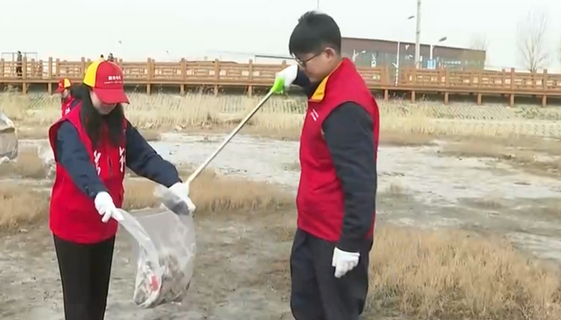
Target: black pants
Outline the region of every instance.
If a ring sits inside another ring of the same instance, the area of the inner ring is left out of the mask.
[[[21,66],[17,66],[16,69],[16,73],[18,77],[21,77],[22,75],[22,68]]]
[[[369,252],[372,247],[372,240],[364,240],[364,246],[360,251],[361,256],[358,265],[341,278],[335,278],[334,273],[335,269],[332,265],[332,258],[335,244],[317,238],[304,231],[298,229],[295,236],[290,259],[292,284],[291,289],[291,307],[293,316],[297,320],[358,320],[364,309],[368,290],[368,278]]]
[[[115,237],[96,244],[79,244],[66,241],[54,236],[54,241],[60,272],[63,292],[65,320],[104,320],[111,270],[113,253],[114,249]]]

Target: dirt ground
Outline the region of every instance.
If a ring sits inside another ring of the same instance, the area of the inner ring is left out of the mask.
[[[132,302],[135,263],[128,234],[123,231],[119,233],[106,319],[285,319],[290,319],[286,300],[287,286],[277,288],[266,285],[269,277],[275,277],[276,268],[285,268],[290,246],[289,242],[278,243],[278,238],[271,237],[266,218],[255,221],[227,221],[217,218],[197,219],[199,255],[191,291],[182,305],[167,305],[151,310],[138,309]],[[62,305],[59,276],[51,238],[45,227],[31,232],[5,238],[1,246],[0,272],[0,308],[3,319],[20,320],[44,319],[49,320],[61,319]]]
[[[558,179],[531,174],[505,163],[473,157],[459,157],[443,154],[443,145],[438,142],[432,145],[405,147],[381,146],[379,158],[378,228],[391,224],[428,230],[443,229],[465,229],[511,241],[527,255],[558,264],[561,260],[561,219],[560,204],[561,188]],[[138,309],[132,302],[135,263],[128,234],[119,232],[106,320],[159,319],[201,319],[218,320],[247,319],[292,319],[287,298],[289,290],[288,263],[295,210],[285,209],[280,210],[268,209],[249,216],[245,213],[223,215],[219,213],[196,216],[198,255],[193,283],[187,299],[181,304],[162,306],[152,310]],[[0,244],[0,314],[2,319],[17,320],[57,320],[62,318],[62,303],[58,271],[50,234],[44,225],[5,235]],[[278,184],[293,194],[298,180],[298,168],[294,163],[297,158],[298,147],[296,142],[259,139],[243,136],[235,139],[213,163],[212,167],[222,174]],[[197,135],[163,134],[162,140],[151,143],[163,156],[176,163],[199,163],[215,149],[223,135]],[[364,318],[372,320],[395,316],[373,307]],[[26,141],[24,145],[45,144],[37,141]],[[527,319],[543,319],[530,315]]]

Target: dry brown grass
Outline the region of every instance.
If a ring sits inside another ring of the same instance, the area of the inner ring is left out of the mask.
[[[460,230],[424,230],[380,224],[376,229],[374,246],[371,252],[369,304],[363,319],[380,319],[384,316],[407,315],[407,319],[426,320],[439,319],[454,320],[529,320],[561,320],[561,276],[559,269],[526,256],[517,250],[508,241],[495,237],[483,237],[477,234]],[[281,292],[288,290],[289,266],[287,261],[274,261],[271,270],[259,276],[259,281]],[[285,215],[282,225],[267,227],[268,233],[276,236],[279,241],[292,241],[295,219],[293,215]],[[271,217],[271,222],[278,223],[278,219]]]
[[[468,205],[478,209],[498,211],[504,209],[508,207],[504,199],[500,199],[491,197],[484,197],[482,198],[467,198],[461,199],[461,202],[465,203]]]
[[[518,213],[522,216],[527,216],[528,212],[531,212],[533,219],[546,219],[549,221],[553,220],[552,223],[559,223],[561,220],[561,198],[557,197],[550,197],[546,198],[514,199],[516,200],[507,199],[498,200],[502,203],[507,201],[515,211],[511,209],[511,213],[513,212]]]
[[[536,108],[532,110],[530,118],[524,108],[520,112],[500,106],[477,107],[472,105],[455,105],[445,106],[438,103],[421,101],[415,105],[410,105],[406,100],[379,101],[381,120],[381,143],[405,146],[431,144],[433,139],[454,136],[464,137],[473,136],[487,138],[531,135],[535,136],[550,135],[561,136],[561,124],[551,121],[534,119],[550,119],[546,114],[555,111]],[[164,131],[199,131],[203,130],[220,131],[228,130],[259,102],[261,97],[254,97],[227,95],[217,96],[202,94],[189,94],[183,96],[160,94],[148,95],[137,93],[130,93],[132,104],[126,108],[126,115],[137,128]],[[282,139],[298,139],[304,117],[305,101],[302,97],[294,96],[289,98],[283,97],[273,97],[244,129],[245,133]],[[47,127],[60,116],[59,102],[56,96],[8,93],[2,93],[0,97],[0,103],[4,112],[20,127],[40,128],[40,134],[29,130],[19,129],[22,137],[43,137]]]
[[[258,212],[263,213],[294,207],[294,197],[273,185],[260,182],[249,181],[242,179],[221,177],[209,171],[205,171],[191,184],[191,197],[197,206],[197,214],[234,214]],[[24,225],[33,223],[47,217],[49,196],[47,192],[41,192],[33,191],[32,187],[11,182],[0,183],[0,193],[3,197],[0,202],[3,209],[0,215],[0,229],[9,229],[18,228]],[[127,178],[125,182],[125,199],[123,207],[127,210],[133,210],[159,206],[160,202],[153,194],[155,183],[143,178]],[[11,168],[18,173],[27,171],[16,166]],[[39,175],[27,173],[26,177]],[[6,168],[5,166],[10,164],[3,164],[0,168]],[[41,178],[45,178],[43,170]],[[38,172],[38,170],[29,172]]]
[[[2,182],[0,185],[0,206],[3,208],[0,211],[0,230],[7,231],[14,231],[41,222],[46,221],[48,217],[49,203],[49,194],[45,192],[34,191],[30,186],[20,185],[14,183]]]
[[[15,178],[38,179],[45,179],[47,171],[45,165],[38,155],[36,148],[31,148],[33,149],[20,150],[18,157],[15,161],[0,164],[0,177],[5,178]]]
[[[412,198],[412,196],[407,188],[402,185],[398,183],[391,183],[386,189],[382,189],[377,192],[377,202],[387,204],[393,205],[396,203],[403,203]]]
[[[474,320],[478,319],[517,320],[528,319],[551,320],[561,319],[561,276],[558,270],[529,259],[517,251],[507,242],[500,239],[484,239],[472,234],[458,230],[436,231],[423,231],[412,229],[385,226],[377,229],[374,247],[371,254],[371,286],[370,299],[373,309],[391,310],[420,319],[451,319]]]
[[[48,126],[42,127],[22,127],[18,128],[17,134],[19,139],[39,140],[40,139],[48,139]],[[161,138],[161,134],[158,130],[152,129],[140,129],[139,131],[144,138],[148,141],[159,141]]]
[[[429,146],[434,145],[434,141],[439,138],[431,134],[422,133],[412,134],[406,134],[394,131],[385,131],[381,130],[379,138],[379,145],[387,145],[403,147],[420,146],[424,145]]]
[[[17,132],[18,139],[27,139],[31,140],[46,139],[48,138],[48,127],[44,126],[46,127],[35,127],[31,128],[25,127],[18,127]]]
[[[526,257],[502,239],[487,238],[457,230],[441,231],[425,231],[387,226],[382,226],[377,229],[371,264],[371,309],[394,314],[402,314],[420,319],[474,320],[478,319],[501,320],[520,320],[524,319],[551,320],[561,319],[561,299],[560,276],[558,271]],[[380,103],[382,119],[380,140],[382,144],[405,146],[432,144],[434,139],[450,138],[456,142],[444,148],[443,154],[464,157],[490,157],[545,174],[560,172],[557,160],[544,160],[535,155],[541,153],[553,156],[561,156],[558,142],[529,137],[544,135],[542,131],[555,131],[555,125],[535,125],[515,119],[502,122],[488,122],[485,117],[473,118],[438,113],[431,106],[397,107],[391,104]],[[196,94],[183,97],[160,95],[151,96],[131,94],[133,104],[127,108],[127,115],[139,128],[159,132],[174,130],[196,131],[201,130],[224,131],[230,129],[237,120],[258,102],[258,98],[214,96]],[[268,229],[282,241],[291,241],[295,224],[293,211],[281,209],[293,207],[295,198],[274,186],[240,179],[222,177],[206,172],[191,185],[191,196],[197,207],[197,215],[230,214],[234,217],[256,217],[242,213],[257,212],[263,217],[270,211]],[[287,139],[298,138],[303,118],[303,104],[294,100],[274,99],[255,117],[244,131],[248,133]],[[40,104],[32,96],[0,95],[2,110],[18,124],[43,129],[58,117],[59,107],[56,99],[42,96]],[[7,228],[20,226],[46,216],[48,198],[45,193],[44,202],[26,188],[10,186],[1,192],[12,195],[4,196],[4,202],[12,202],[12,209],[0,216],[0,226]],[[130,210],[159,205],[153,194],[154,183],[143,180],[126,179],[125,208]],[[281,290],[287,290],[287,263],[275,261],[268,276],[278,278]],[[392,201],[408,197],[406,187],[395,184],[382,191],[382,197]],[[491,209],[500,209],[499,202],[483,200],[473,205]],[[41,134],[21,129],[20,136],[45,136],[45,129]],[[19,208],[28,207],[29,203],[36,204],[38,208],[15,214]],[[559,214],[558,210],[548,209],[547,214]]]
[[[301,169],[299,161],[295,161],[295,162],[285,164],[284,167],[285,170],[290,171],[300,171]]]
[[[507,164],[533,174],[548,176],[561,176],[561,141],[552,139],[546,139],[525,136],[523,137],[475,139],[475,138],[457,140],[456,142],[445,145],[441,150],[441,154],[449,156],[464,157],[488,158]]]
[[[152,207],[157,207],[160,203],[153,193],[156,185],[155,183],[146,179],[142,178],[129,178],[125,180],[124,189],[125,187],[125,195],[123,207],[127,211],[131,210],[142,209]]]
[[[370,315],[380,313],[403,314],[418,319],[446,319],[450,320],[505,319],[520,320],[524,319],[557,320],[561,315],[561,297],[560,276],[557,270],[532,261],[514,249],[509,243],[497,238],[482,238],[477,235],[456,230],[448,231],[425,231],[387,226],[382,226],[377,229],[371,265]],[[198,214],[233,214],[232,217],[247,218],[246,212],[258,212],[259,216],[269,219],[267,232],[278,237],[282,241],[290,241],[295,227],[294,214],[285,208],[292,208],[294,200],[292,196],[272,185],[225,177],[206,171],[192,184],[192,199],[198,207]],[[28,187],[11,184],[0,185],[4,213],[0,217],[0,227],[5,230],[20,228],[46,219],[48,210],[48,194],[30,191]],[[154,183],[139,179],[127,179],[126,208],[130,210],[159,205],[158,201],[152,196]],[[270,271],[263,275],[269,280],[265,284],[283,292],[287,290],[288,272],[287,263],[276,259]],[[393,183],[385,192],[388,196],[400,198],[407,195],[405,188]]]
[[[190,185],[190,196],[197,207],[196,215],[207,214],[236,213],[245,212],[264,212],[277,210],[293,206],[295,197],[281,190],[277,186],[261,182],[250,181],[245,179],[221,177],[209,171],[205,171]],[[159,202],[153,193],[156,184],[145,179],[136,178],[126,180],[125,199],[124,207],[126,210],[139,209],[158,206]]]
[[[148,141],[159,141],[161,138],[161,134],[159,131],[151,129],[140,129],[139,131],[142,136]]]
[[[533,200],[537,203],[530,208],[532,212],[539,216],[547,218],[553,218],[558,220],[561,219],[561,198],[547,198],[545,199],[541,199],[538,201]]]
[[[388,197],[395,198],[402,198],[407,196],[407,194],[406,190],[401,184],[397,183],[392,183],[387,189],[382,192],[382,194]]]
[[[256,211],[261,212],[274,211],[293,206],[295,201],[293,196],[274,185],[239,178],[219,177],[213,174],[205,174],[200,176],[191,184],[191,198],[196,205],[198,213],[209,213],[246,212],[252,212]]]

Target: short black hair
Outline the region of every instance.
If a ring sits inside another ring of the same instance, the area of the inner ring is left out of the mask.
[[[289,42],[289,50],[290,54],[295,55],[310,53],[316,53],[327,47],[332,47],[339,55],[341,50],[341,33],[339,27],[332,17],[326,14],[314,11],[308,11],[299,18],[298,22],[291,35]]]

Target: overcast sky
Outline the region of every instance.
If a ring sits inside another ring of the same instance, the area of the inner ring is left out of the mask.
[[[316,7],[316,0],[141,0],[100,0],[90,1],[68,0],[47,1],[39,0],[19,0],[15,1],[2,1],[0,25],[0,52],[21,51],[37,52],[41,59],[50,56],[76,60],[81,56],[96,58],[101,53],[111,52],[125,59],[145,60],[148,56],[160,60],[177,59],[181,57],[193,58],[227,56],[226,52],[242,52],[268,54],[287,54],[288,37],[301,14]],[[489,41],[488,64],[494,67],[518,66],[516,39],[516,25],[531,10],[549,12],[547,43],[551,54],[550,69],[559,69],[559,48],[561,41],[561,0],[422,0],[422,43],[429,43],[447,35],[446,46],[468,46],[473,34],[486,34]],[[341,28],[344,36],[411,41],[415,39],[415,21],[405,19],[416,12],[416,0],[320,0],[320,9],[334,17]]]

